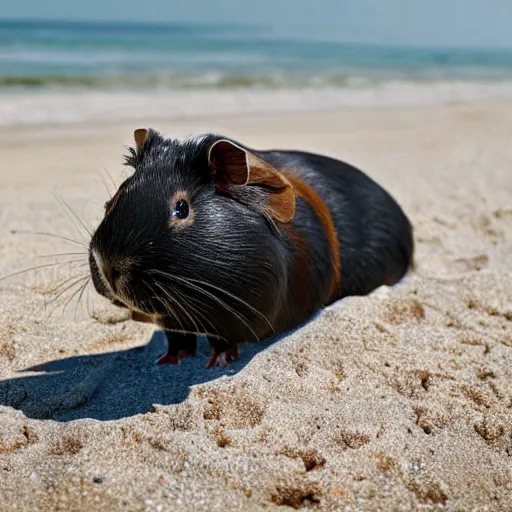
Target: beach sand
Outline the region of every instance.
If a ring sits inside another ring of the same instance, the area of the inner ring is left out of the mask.
[[[0,281],[0,510],[171,510],[284,510],[288,507],[333,510],[510,510],[512,505],[512,201],[511,102],[431,107],[201,118],[170,122],[13,127],[0,130],[0,276],[22,269],[70,259],[74,261]],[[362,168],[395,196],[412,220],[415,229],[417,270],[392,289],[383,287],[367,297],[350,298],[334,305],[306,326],[274,344],[242,347],[241,359],[226,369],[204,370],[209,348],[203,342],[196,357],[176,367],[157,367],[153,362],[165,351],[163,335],[149,325],[113,321],[120,313],[89,291],[72,299],[65,313],[55,306],[78,288],[87,272],[85,246],[88,234],[52,193],[66,202],[89,227],[97,223],[110,190],[129,172],[122,165],[124,146],[132,144],[132,129],[149,125],[172,137],[214,130],[258,148],[282,147],[317,151],[341,158]],[[80,244],[20,231],[50,232],[77,240]],[[41,256],[57,253],[78,253],[52,259]],[[75,287],[52,299],[76,280]]]

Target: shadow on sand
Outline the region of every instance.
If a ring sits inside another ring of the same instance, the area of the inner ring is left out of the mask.
[[[90,418],[103,421],[119,419],[150,411],[154,404],[167,405],[182,402],[188,395],[190,386],[214,380],[224,375],[230,376],[239,372],[256,354],[270,345],[272,341],[242,346],[239,359],[226,368],[204,369],[211,350],[206,340],[199,340],[197,357],[184,360],[182,365],[170,365],[158,366],[154,363],[166,349],[166,339],[163,331],[156,331],[148,344],[123,351],[92,355],[78,356],[52,361],[22,370],[37,373],[0,381],[0,405],[7,405],[20,410],[28,417],[38,419],[51,419],[63,422],[84,418]]]

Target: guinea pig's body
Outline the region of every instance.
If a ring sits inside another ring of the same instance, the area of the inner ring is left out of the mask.
[[[91,272],[96,289],[115,303],[130,309],[134,319],[155,322],[168,331],[169,350],[160,363],[173,363],[195,352],[196,335],[206,335],[213,347],[209,366],[225,364],[237,356],[237,344],[244,341],[256,341],[281,334],[304,323],[322,307],[348,295],[365,295],[381,285],[392,285],[399,281],[411,265],[413,254],[412,228],[406,216],[391,196],[361,171],[341,161],[314,154],[291,151],[255,151],[219,136],[209,135],[181,142],[164,139],[154,131],[138,130],[136,134],[137,148],[127,161],[136,170],[107,205],[106,215],[92,239],[90,254]]]

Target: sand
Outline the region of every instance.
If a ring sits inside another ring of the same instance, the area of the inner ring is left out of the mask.
[[[287,510],[291,507],[318,510],[511,510],[512,502],[512,201],[511,103],[433,107],[205,118],[169,122],[3,128],[0,133],[0,275],[56,261],[78,260],[0,281],[0,510],[191,510]],[[258,148],[281,147],[309,149],[337,156],[361,167],[396,196],[414,223],[418,269],[393,289],[383,287],[367,297],[349,298],[321,313],[313,322],[274,344],[243,347],[240,360],[226,369],[204,370],[209,348],[202,343],[197,357],[177,367],[158,367],[153,363],[164,350],[164,336],[151,326],[120,321],[119,313],[89,290],[71,300],[65,313],[54,306],[77,290],[81,280],[54,301],[56,295],[88,272],[82,245],[40,235],[23,234],[12,230],[51,232],[84,243],[89,236],[51,193],[57,193],[90,227],[97,222],[110,189],[123,178],[123,145],[130,144],[132,130],[141,126],[153,126],[174,137],[215,129]],[[79,252],[51,259],[42,255]],[[58,290],[54,286],[76,275]]]

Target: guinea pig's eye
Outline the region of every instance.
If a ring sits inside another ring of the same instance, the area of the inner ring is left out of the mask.
[[[188,217],[189,213],[189,207],[188,202],[183,199],[179,199],[175,204],[172,212],[173,216],[179,219],[184,219]]]

